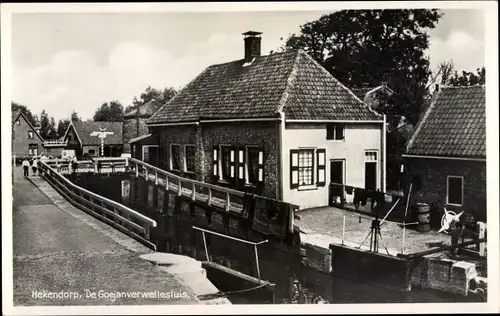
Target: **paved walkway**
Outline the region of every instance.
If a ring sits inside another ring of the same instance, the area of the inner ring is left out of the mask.
[[[307,234],[306,239],[315,240],[314,244],[320,243],[328,245],[329,241],[337,243],[341,241],[342,235],[343,216],[346,215],[345,226],[345,241],[350,245],[359,246],[365,239],[370,231],[371,223],[373,217],[348,211],[333,207],[326,207],[322,208],[299,211],[298,214],[301,218],[296,224]],[[442,245],[449,245],[451,242],[451,237],[443,233],[439,233],[434,230],[426,232],[419,232],[413,229],[406,228],[405,233],[405,254],[422,251]],[[395,255],[401,252],[403,240],[403,229],[397,223],[386,221],[381,227],[382,240],[379,245],[379,252],[385,252],[384,246],[387,247],[391,255]],[[370,239],[368,237],[363,245],[369,248]]]
[[[39,178],[35,177],[30,180],[23,178],[21,169],[17,166],[14,170],[13,203],[13,261],[14,305],[100,305],[195,304],[199,302],[189,288],[181,283],[177,278],[163,271],[159,267],[139,258],[141,254],[152,252],[134,240],[72,206],[58,195],[48,196],[32,183],[38,181],[40,185],[49,185]],[[49,293],[71,293],[74,297],[48,298]]]

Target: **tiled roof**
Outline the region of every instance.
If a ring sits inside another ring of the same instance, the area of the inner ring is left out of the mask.
[[[139,115],[142,116],[151,116],[156,111],[158,102],[156,100],[152,100],[140,106],[139,107]],[[138,109],[134,109],[124,114],[124,118],[128,118],[135,117]]]
[[[90,136],[91,132],[99,131],[99,129],[106,129],[107,132],[113,132],[113,134],[108,135],[105,139],[105,144],[123,144],[123,122],[90,122],[73,122],[72,123],[83,145],[100,145],[100,138],[94,136]]]
[[[407,154],[416,155],[482,158],[486,157],[486,120],[485,90],[484,86],[473,86],[471,87],[442,87],[437,93],[417,124],[415,131],[407,146]]]
[[[304,52],[300,50],[290,50],[286,52],[257,57],[249,66],[243,66],[245,60],[240,60],[208,67],[148,120],[148,124],[187,121],[194,121],[201,119],[271,118],[279,116],[279,110],[284,110],[287,119],[314,120],[382,120],[382,117],[371,110],[348,89],[339,82],[320,65]]]

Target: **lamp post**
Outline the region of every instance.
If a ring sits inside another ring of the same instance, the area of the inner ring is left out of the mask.
[[[95,136],[99,138],[100,138],[100,156],[103,157],[104,155],[104,139],[108,136],[106,135],[111,135],[115,133],[111,132],[107,132],[105,127],[104,129],[99,128],[99,131],[92,132],[90,135],[91,136]]]

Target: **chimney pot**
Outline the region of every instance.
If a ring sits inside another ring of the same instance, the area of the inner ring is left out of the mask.
[[[261,55],[261,32],[249,31],[244,33],[243,32],[244,38],[244,42],[245,54],[244,56],[245,62],[250,62],[256,57],[262,56]]]

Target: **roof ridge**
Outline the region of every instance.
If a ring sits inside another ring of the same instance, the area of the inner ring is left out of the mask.
[[[357,100],[361,102],[362,104],[363,105],[367,107],[367,109],[377,116],[382,116],[382,115],[370,108],[365,102],[360,99],[348,88],[343,84],[329,72],[320,64],[313,58],[311,56],[301,49],[299,49],[299,53],[302,53],[301,52],[306,55],[309,59],[313,61],[313,63],[317,66],[324,72],[330,76],[338,85],[345,90],[352,96]]]
[[[439,95],[442,93],[442,89],[439,89],[435,95],[432,98],[431,102],[426,111],[422,117],[417,123],[415,130],[410,139],[406,147],[406,151],[409,151],[416,137],[419,133],[421,131],[422,127],[430,114],[430,113],[434,108]]]
[[[290,93],[290,91],[293,87],[296,81],[296,77],[298,66],[298,61],[300,57],[300,50],[297,50],[295,60],[291,71],[287,79],[287,84],[283,92],[282,97],[279,102],[278,105],[279,105],[278,112],[282,112],[284,109],[288,100]]]

